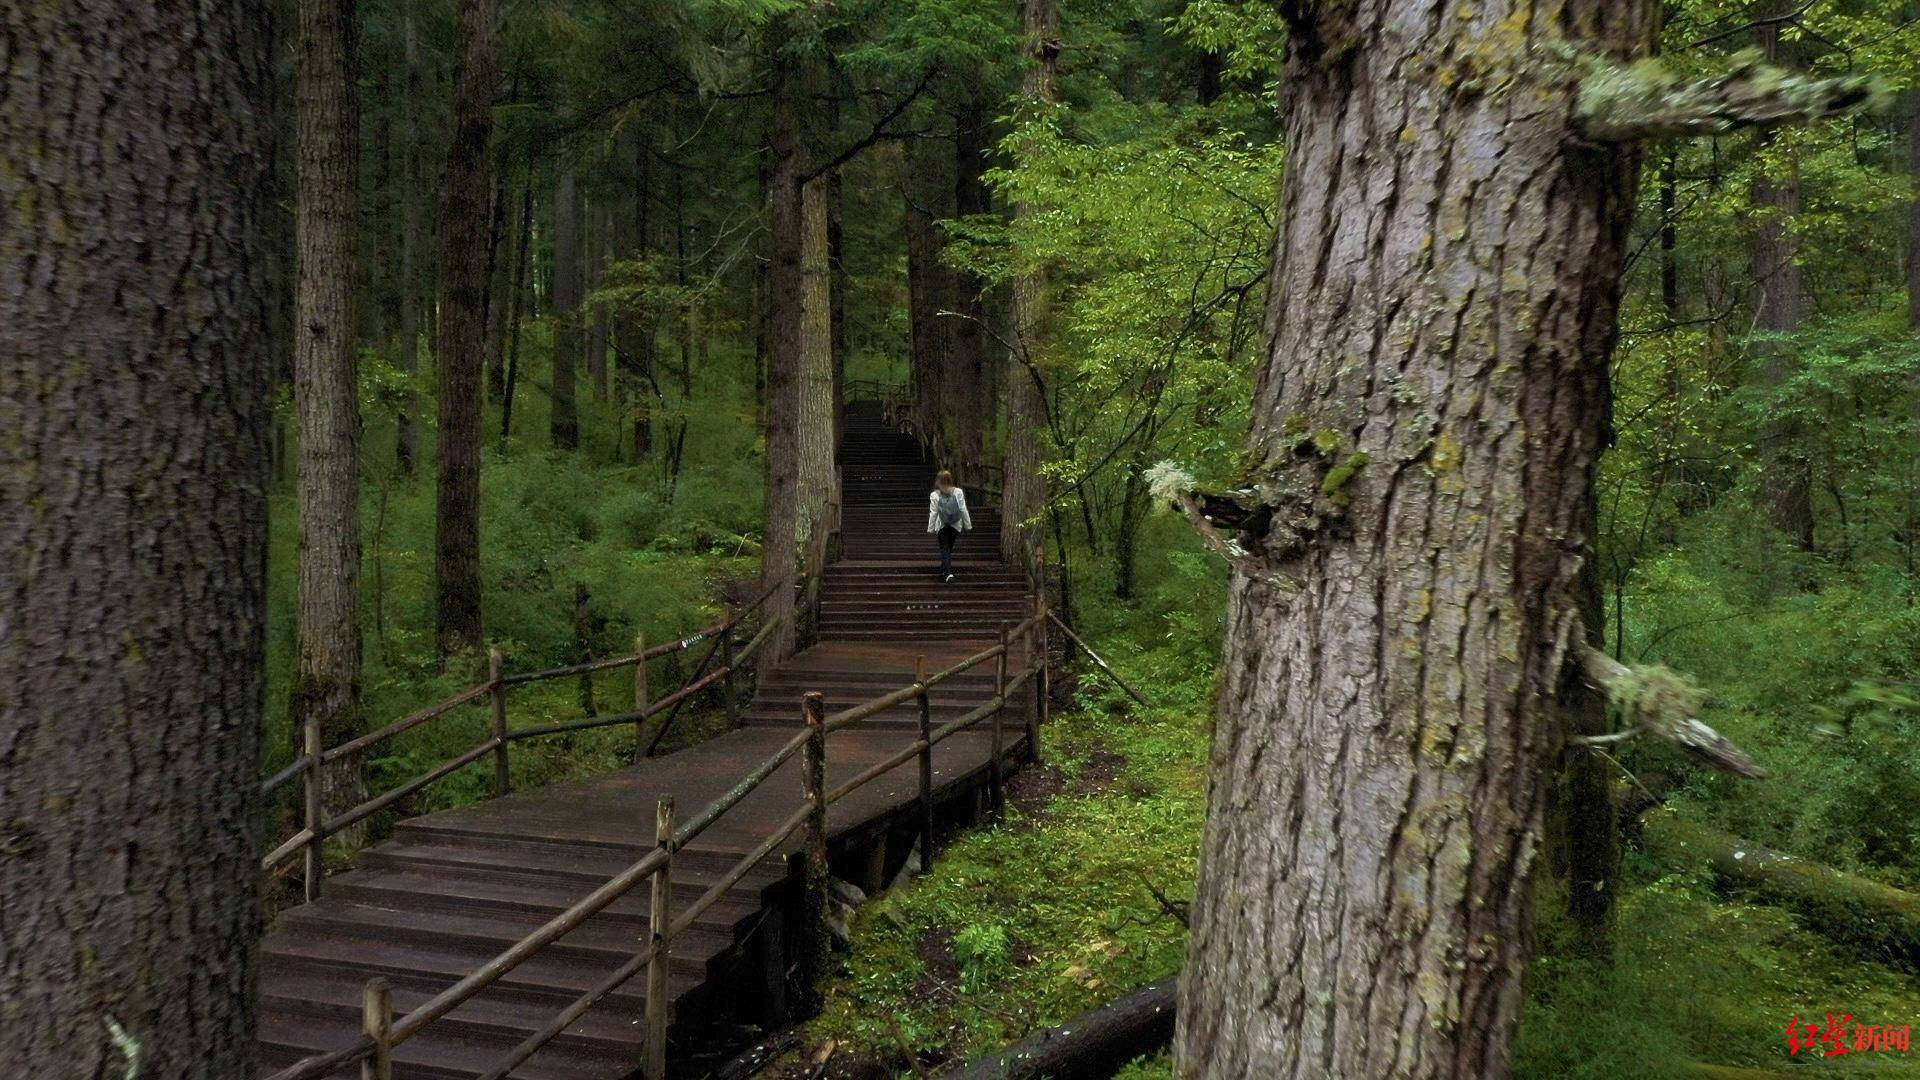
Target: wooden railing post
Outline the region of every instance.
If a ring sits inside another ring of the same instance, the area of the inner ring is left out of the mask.
[[[636,635],[634,645],[636,656],[633,697],[636,717],[634,724],[635,750],[636,761],[645,755],[644,735],[649,694],[646,635],[642,632]]]
[[[495,769],[494,786],[495,796],[504,795],[510,792],[508,728],[507,717],[506,687],[503,681],[504,658],[501,649],[496,646],[489,649],[489,676],[492,687],[492,727],[495,740],[494,759]]]
[[[734,626],[729,622],[722,628],[722,643],[724,670],[722,692],[723,704],[729,727],[737,727],[739,722],[736,688],[734,678],[735,650],[734,635]]]
[[[305,901],[311,903],[320,897],[324,872],[322,825],[322,786],[321,735],[318,714],[310,712],[303,722],[303,752],[308,760],[304,776],[304,823],[309,836],[303,855],[303,889]]]
[[[1034,688],[1034,706],[1028,718],[1028,760],[1035,765],[1041,763],[1040,730],[1048,712],[1050,691],[1049,680],[1050,655],[1048,629],[1048,609],[1043,578],[1035,624],[1030,632],[1037,647],[1034,661],[1037,666],[1032,681]]]
[[[820,999],[817,986],[824,973],[830,942],[826,923],[828,880],[825,768],[826,749],[824,697],[816,690],[803,694],[803,713],[809,736],[803,752],[802,775],[804,793],[810,808],[804,831],[804,869],[801,936],[800,989],[803,1014],[811,1015],[819,1009]]]
[[[366,983],[363,993],[363,1035],[372,1042],[372,1050],[361,1062],[361,1080],[392,1080],[392,1037],[393,1009],[390,985],[385,978],[376,977]]]
[[[991,804],[997,814],[1003,807],[1003,721],[1006,705],[1007,676],[1010,644],[1009,623],[1002,619],[999,629],[999,642],[1000,652],[996,660],[994,693],[998,702],[992,717],[991,755],[989,776]]]
[[[674,800],[664,795],[656,804],[656,845],[664,854],[664,860],[651,880],[650,941],[652,950],[647,969],[646,1012],[646,1065],[644,1074],[647,1080],[666,1080],[666,1036],[669,1017],[670,940],[672,841],[674,826]]]
[[[924,873],[932,870],[934,827],[930,698],[925,683],[925,658],[923,654],[916,658],[915,681],[917,685],[918,727],[921,746],[919,754],[919,800],[921,816],[920,869]]]

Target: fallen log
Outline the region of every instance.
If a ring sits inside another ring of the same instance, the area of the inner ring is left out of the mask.
[[[1704,862],[1723,883],[1753,892],[1757,897],[1790,909],[1831,938],[1875,959],[1920,972],[1920,895],[1754,844],[1714,828],[1668,813],[1650,813],[1643,822],[1654,841],[1685,851],[1693,862]]]
[[[1178,975],[1136,990],[1110,1004],[1089,1011],[1064,1024],[1038,1032],[997,1053],[942,1071],[939,1080],[1107,1080],[1132,1060],[1161,1049],[1171,1041],[1176,1013]],[[1687,1074],[1695,1080],[1781,1080],[1784,1074],[1768,1070],[1704,1063],[1690,1063]]]
[[[940,1074],[950,1080],[1105,1080],[1134,1059],[1164,1048],[1174,1032],[1177,975],[1133,991],[1110,1004],[1091,1010],[1061,1025],[1037,1032],[994,1054]]]

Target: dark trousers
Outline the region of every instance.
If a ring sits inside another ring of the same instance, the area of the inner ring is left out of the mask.
[[[952,556],[959,530],[952,526],[942,526],[937,535],[940,554],[940,572],[943,577],[950,573]]]

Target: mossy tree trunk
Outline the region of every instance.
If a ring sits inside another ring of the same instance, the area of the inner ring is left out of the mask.
[[[1559,739],[1549,715],[1581,636],[1581,564],[1591,551],[1590,489],[1609,420],[1608,364],[1640,157],[1631,146],[1596,146],[1572,126],[1578,77],[1547,59],[1562,47],[1617,58],[1645,54],[1654,41],[1658,6],[1650,2],[1508,0],[1465,6],[1408,3],[1289,5],[1292,45],[1281,84],[1288,156],[1269,304],[1270,351],[1257,383],[1248,455],[1274,517],[1246,535],[1233,582],[1189,964],[1182,988],[1176,1063],[1183,1077],[1476,1078],[1506,1075],[1530,947],[1533,857],[1540,842],[1545,778]]]

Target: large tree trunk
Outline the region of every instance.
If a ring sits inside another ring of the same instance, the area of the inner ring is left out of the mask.
[[[583,288],[580,240],[582,205],[576,179],[570,167],[559,173],[555,183],[553,296],[554,320],[550,399],[550,438],[555,447],[572,450],[578,447],[577,376],[583,336],[580,307]]]
[[[759,422],[771,432],[767,399],[768,390],[767,379],[768,365],[772,352],[771,245],[771,168],[768,163],[773,151],[773,141],[770,130],[758,156],[760,165],[756,170],[760,201],[768,223],[756,245],[753,282],[754,286],[754,402]]]
[[[1497,1078],[1506,1074],[1531,940],[1532,860],[1540,839],[1545,772],[1559,741],[1549,716],[1581,634],[1580,566],[1590,554],[1589,491],[1608,420],[1608,374],[1624,245],[1639,173],[1636,150],[1584,142],[1569,122],[1576,78],[1565,66],[1518,59],[1562,49],[1613,57],[1643,55],[1655,35],[1651,0],[1504,0],[1444,11],[1408,3],[1296,6],[1282,91],[1288,154],[1268,311],[1269,355],[1257,382],[1247,457],[1266,501],[1235,557],[1206,825],[1176,1049],[1182,1076],[1304,1078]],[[1505,56],[1496,91],[1433,78],[1434,57]]]
[[[848,355],[848,329],[846,315],[846,301],[850,278],[845,259],[844,196],[841,171],[837,168],[826,179],[826,232],[827,258],[831,268],[829,299],[831,310],[831,328],[832,402],[831,415],[833,446],[837,448],[843,436],[846,370]],[[838,97],[833,101],[837,127]]]
[[[1039,377],[1041,359],[1047,350],[1050,330],[1046,275],[1042,267],[1029,267],[1014,280],[1012,315],[1016,349],[1009,354],[1003,379],[1006,418],[1002,517],[1000,543],[1003,557],[1010,563],[1031,567],[1037,518],[1047,501],[1045,480],[1040,470],[1045,458],[1047,422]],[[1057,100],[1058,14],[1053,0],[1023,0],[1023,23],[1027,61],[1022,90],[1031,108],[1046,110]],[[1039,209],[1024,202],[1014,208],[1017,218],[1031,218]],[[1124,556],[1122,570],[1131,578],[1131,553]],[[1129,491],[1138,479],[1130,472]],[[1129,500],[1125,505],[1130,514],[1135,502]]]
[[[422,216],[420,212],[421,169],[418,126],[416,116],[421,81],[412,0],[401,0],[403,50],[405,73],[398,128],[401,144],[402,190],[399,197],[401,209],[399,355],[400,370],[410,376],[417,372],[420,347],[422,305],[425,291],[421,283],[421,254],[424,248]],[[414,395],[410,385],[401,389],[397,420],[396,459],[402,472],[411,476],[416,464],[417,438],[413,416]]]
[[[69,2],[0,5],[0,204],[0,473],[0,964],[0,1074],[9,1077],[250,1077],[256,1070],[253,1006],[258,909],[259,735],[262,721],[270,351],[264,234],[272,200],[270,13],[263,4]]]
[[[807,555],[801,566],[804,573],[817,574],[822,568],[818,557],[824,550],[816,541],[815,532],[828,526],[828,502],[834,496],[835,414],[836,392],[832,332],[832,281],[827,203],[827,179],[818,178],[803,185],[801,203],[802,220],[801,305],[802,325],[800,395],[798,412],[800,509],[796,542]]]
[[[438,347],[438,477],[436,541],[437,641],[442,657],[479,646],[482,640],[479,520],[482,366],[485,351],[488,199],[493,96],[498,75],[494,0],[460,0],[456,34],[461,57],[454,98],[454,134],[441,190],[440,227],[442,258]]]
[[[297,483],[299,527],[296,659],[290,713],[296,733],[310,720],[318,721],[324,745],[334,746],[359,734],[361,643],[357,612],[360,563],[357,352],[353,338],[354,282],[358,219],[358,145],[353,0],[314,0],[298,7],[298,170],[296,204],[297,281],[294,396],[299,423]],[[357,756],[335,763],[325,777],[329,817],[353,806],[365,798],[365,778]]]
[[[991,419],[992,399],[983,392],[989,377],[985,361],[986,281],[966,270],[953,270],[955,308],[946,392],[941,400],[954,441],[952,449],[964,481],[978,483],[980,466],[985,463],[984,436]],[[988,213],[990,203],[984,177],[987,161],[990,117],[983,88],[968,87],[956,113],[955,169],[955,211],[961,217]]]
[[[917,143],[908,149],[904,179],[910,335],[910,368],[915,419],[937,455],[944,458],[953,452],[944,404],[952,336],[951,318],[938,314],[952,305],[952,275],[942,260],[943,240],[936,221],[951,214],[951,184],[945,181],[946,171],[931,146]]]
[[[1754,328],[1766,335],[1789,335],[1798,329],[1804,316],[1806,300],[1803,277],[1797,258],[1798,241],[1790,229],[1791,219],[1799,213],[1800,187],[1796,164],[1784,163],[1780,176],[1771,174],[1764,162],[1757,164],[1750,194],[1758,215],[1751,243],[1751,269],[1754,282]],[[1802,450],[1797,424],[1769,419],[1762,431],[1764,462],[1760,486],[1769,521],[1802,548],[1810,551],[1814,545],[1810,465]],[[1754,350],[1760,361],[1760,376],[1765,385],[1776,390],[1784,386],[1797,366],[1790,343],[1770,339],[1758,341]],[[1769,61],[1781,55],[1778,23],[1762,23],[1757,30],[1760,46]],[[1768,0],[1755,10],[1762,17],[1783,8],[1777,0]],[[1761,148],[1772,145],[1771,132],[1760,133]]]
[[[765,491],[762,567],[764,585],[773,591],[766,604],[768,618],[780,620],[771,649],[776,658],[789,654],[796,641],[793,588],[802,555],[798,545],[805,513],[801,423],[805,337],[803,260],[805,236],[802,184],[808,158],[802,121],[809,82],[792,59],[782,56],[773,61],[772,81],[773,121],[770,134],[769,213],[769,351],[767,361],[767,485]]]

